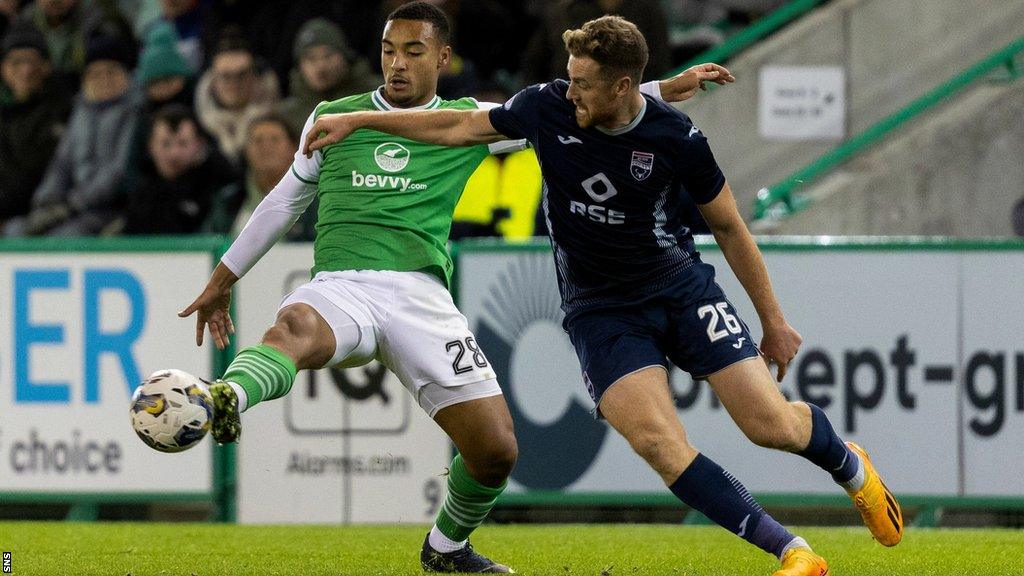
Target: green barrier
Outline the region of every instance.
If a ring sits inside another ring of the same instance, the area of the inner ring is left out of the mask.
[[[885,118],[774,185],[759,191],[752,217],[753,221],[767,218],[778,219],[803,210],[810,204],[809,200],[794,194],[797,189],[815,181],[844,162],[880,143],[890,134],[911,120],[932,109],[975,82],[1000,69],[1006,69],[1005,80],[1011,80],[1020,76],[1021,72],[1017,59],[1024,50],[1024,35],[1001,49],[994,52],[974,65],[915,100],[903,108]]]

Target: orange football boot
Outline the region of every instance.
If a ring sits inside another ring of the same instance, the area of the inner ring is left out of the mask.
[[[875,540],[887,547],[895,546],[901,541],[903,533],[903,518],[901,508],[897,500],[886,486],[872,464],[866,452],[859,446],[852,442],[846,442],[847,446],[859,456],[864,468],[865,476],[864,483],[860,490],[852,493],[850,495],[861,515],[863,521],[870,531]]]
[[[831,573],[826,561],[822,557],[817,555],[809,548],[793,548],[785,553],[782,560],[782,567],[778,570],[774,572],[772,576],[829,576]]]

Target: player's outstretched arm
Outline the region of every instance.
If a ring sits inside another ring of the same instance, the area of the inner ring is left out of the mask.
[[[353,132],[362,128],[375,130],[421,142],[446,146],[466,146],[492,143],[508,138],[495,130],[491,124],[488,110],[439,110],[417,111],[361,112],[341,114],[325,114],[318,117],[304,141],[303,152],[308,158],[316,151],[345,139]]]
[[[781,382],[788,366],[795,356],[803,338],[785,319],[775,295],[760,251],[737,209],[734,197],[727,182],[714,200],[698,206],[729,264],[750,298],[757,312],[762,325],[763,338],[759,347],[767,362],[778,364],[777,380]]]
[[[677,102],[684,101],[696,95],[699,90],[706,90],[705,82],[712,82],[719,85],[735,82],[735,78],[727,68],[714,63],[704,63],[689,68],[673,77],[659,82],[662,99],[669,102]]]
[[[179,313],[179,317],[185,318],[197,312],[196,341],[197,345],[201,347],[207,325],[218,349],[222,350],[229,344],[229,336],[235,333],[234,327],[229,312],[231,296],[231,288],[238,278],[222,261],[217,266],[202,293],[187,307]]]

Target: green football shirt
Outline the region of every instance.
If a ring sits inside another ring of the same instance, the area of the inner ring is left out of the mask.
[[[453,265],[446,248],[454,209],[469,178],[490,151],[488,146],[448,147],[421,143],[376,131],[360,129],[342,141],[322,149],[322,156],[306,162],[299,154],[292,168],[298,178],[308,183],[316,183],[319,203],[313,274],[324,271],[362,270],[424,271],[436,275],[449,287]],[[318,104],[313,119],[323,114],[393,109],[376,91]],[[419,109],[475,109],[482,105],[470,98],[449,101],[436,97]],[[511,148],[506,142],[502,150]]]

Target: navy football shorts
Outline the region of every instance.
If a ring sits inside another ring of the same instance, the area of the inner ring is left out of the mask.
[[[623,377],[647,367],[661,366],[668,370],[670,362],[698,379],[711,375],[735,363],[760,355],[747,327],[714,279],[714,267],[704,263],[698,263],[680,275],[680,281],[662,293],[633,305],[594,309],[581,312],[570,321],[567,329],[583,370],[583,379],[595,404],[594,415],[598,416],[597,408],[605,391]]]

